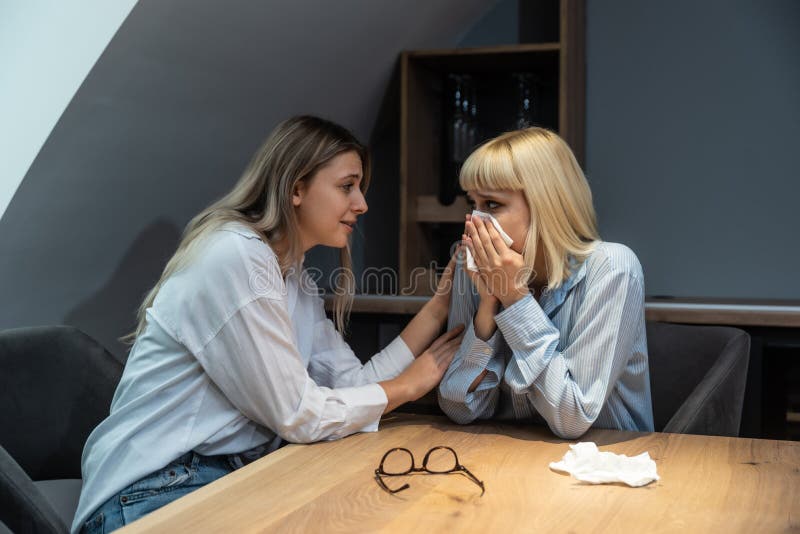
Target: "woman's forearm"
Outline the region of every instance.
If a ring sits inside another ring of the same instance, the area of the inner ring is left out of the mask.
[[[494,316],[497,312],[498,308],[498,302],[495,298],[490,300],[482,300],[474,317],[475,336],[484,341],[488,340],[493,335],[497,328]]]
[[[472,393],[476,390],[478,386],[486,376],[488,373],[488,369],[484,369],[475,379],[469,387],[467,391],[469,392],[467,393]]]
[[[446,325],[448,308],[447,303],[442,304],[436,296],[429,300],[408,324],[401,333],[400,336],[414,355],[417,358],[438,336],[442,329]]]

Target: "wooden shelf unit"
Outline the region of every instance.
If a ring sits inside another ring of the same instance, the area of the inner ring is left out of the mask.
[[[478,90],[479,118],[483,139],[490,138],[510,129],[516,110],[512,73],[529,72],[536,75],[539,83],[539,124],[557,131],[571,146],[581,164],[584,156],[585,76],[584,45],[585,0],[560,0],[559,8],[558,28],[548,28],[547,35],[558,35],[558,41],[538,43],[463,49],[409,51],[401,53],[400,211],[399,268],[401,287],[416,287],[412,293],[420,295],[430,294],[433,288],[431,262],[445,266],[454,242],[460,239],[465,214],[469,209],[465,199],[459,197],[451,206],[440,205],[438,198],[441,175],[447,74],[469,74],[474,80]]]

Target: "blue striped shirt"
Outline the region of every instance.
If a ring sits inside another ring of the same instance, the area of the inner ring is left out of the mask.
[[[571,276],[557,289],[543,291],[539,302],[530,294],[495,315],[497,330],[486,342],[475,336],[473,320],[480,298],[460,264],[455,273],[448,328],[464,323],[467,327],[464,339],[438,389],[439,405],[452,420],[464,424],[474,420],[495,417],[499,419],[544,420],[556,435],[570,439],[579,437],[591,427],[646,431],[653,431],[653,422],[644,314],[644,286],[641,266],[633,251],[621,244],[598,242],[595,251],[580,265],[574,265]],[[467,389],[484,370],[488,371],[473,393]]]

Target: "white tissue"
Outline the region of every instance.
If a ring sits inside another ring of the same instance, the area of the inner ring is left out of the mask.
[[[553,462],[549,464],[550,469],[569,473],[578,480],[594,484],[621,482],[633,487],[643,486],[660,478],[657,473],[656,464],[650,457],[648,451],[634,457],[606,452],[600,452],[594,442],[581,442],[570,446],[571,450],[566,453],[560,462]]]
[[[507,246],[511,246],[513,244],[513,240],[506,233],[502,228],[497,220],[490,214],[477,210],[473,210],[472,217],[480,217],[486,220],[490,220]],[[469,249],[467,247],[466,251],[467,269],[477,272],[478,270],[473,257]]]

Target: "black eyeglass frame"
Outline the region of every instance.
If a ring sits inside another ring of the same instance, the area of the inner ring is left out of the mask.
[[[403,476],[415,473],[422,472],[433,474],[444,474],[459,473],[463,474],[481,488],[481,497],[485,492],[485,487],[483,482],[481,481],[459,462],[457,454],[451,447],[445,446],[435,446],[427,451],[423,459],[422,466],[417,468],[414,456],[409,449],[401,447],[396,447],[389,450],[384,454],[377,469],[375,469],[375,478],[380,487],[384,490],[393,495],[410,487],[408,483],[395,490],[388,487],[383,480],[383,476]],[[411,467],[405,471],[396,473],[387,473],[384,469],[384,462],[394,451],[403,451],[409,455],[411,459]],[[428,468],[428,462],[431,454],[438,450],[449,450],[453,455],[455,460],[455,464],[453,468],[444,471],[440,471]]]

